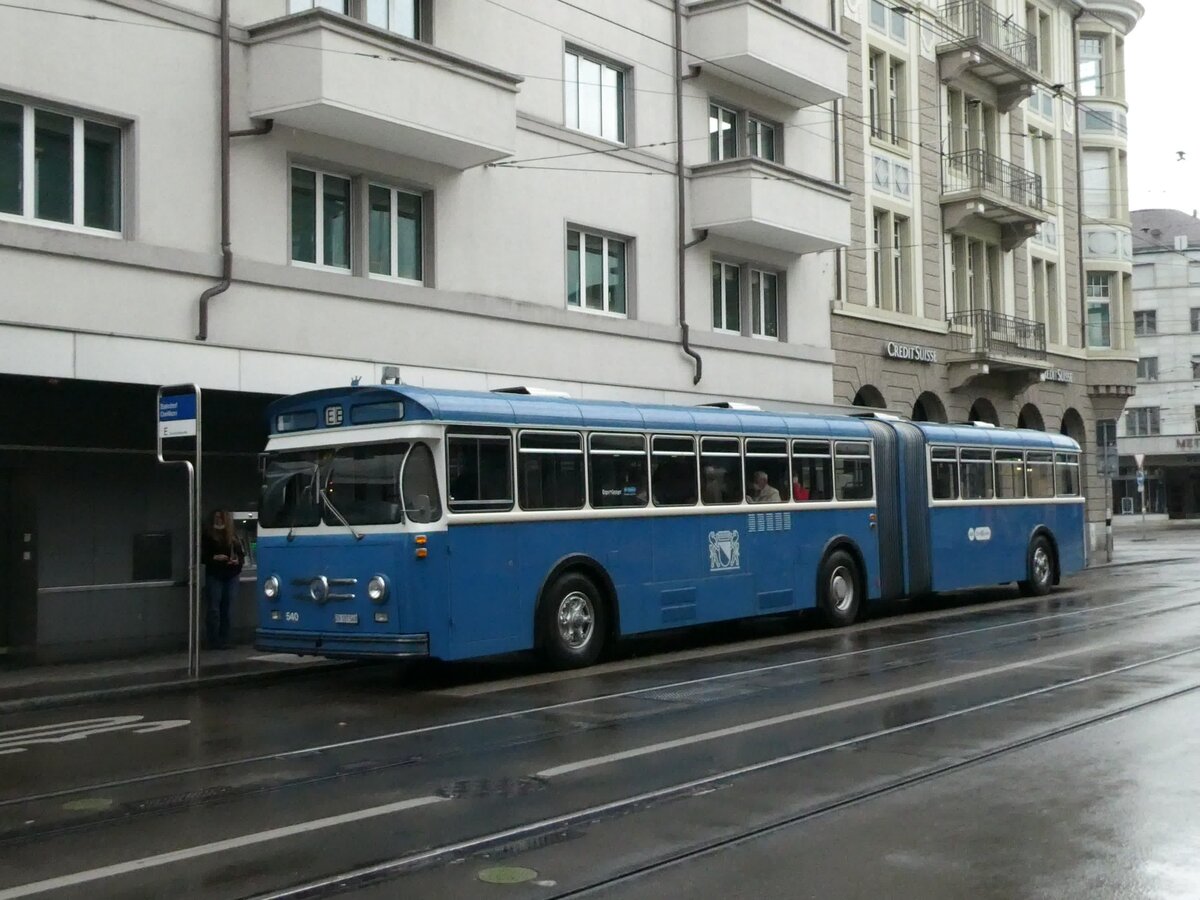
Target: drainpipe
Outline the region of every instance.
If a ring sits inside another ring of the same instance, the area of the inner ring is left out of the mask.
[[[674,2],[675,83],[677,175],[676,179],[678,282],[678,315],[681,332],[681,350],[694,360],[693,384],[697,386],[702,376],[702,358],[689,344],[689,326],[686,319],[686,249],[707,238],[707,232],[690,244],[685,241],[685,207],[686,175],[684,157],[683,118],[683,74],[682,29],[683,10],[681,0]]]
[[[199,298],[199,313],[196,340],[207,341],[208,329],[208,306],[211,299],[229,289],[231,283],[233,259],[231,245],[230,212],[230,149],[231,137],[269,134],[273,127],[273,119],[267,119],[260,125],[253,128],[237,131],[230,131],[230,37],[229,0],[221,0],[220,13],[220,138],[220,243],[222,259],[222,272],[220,281],[206,289]]]
[[[1072,49],[1073,81],[1075,92],[1075,101],[1072,112],[1074,119],[1072,126],[1076,139],[1076,195],[1078,260],[1082,337],[1083,348],[1087,350],[1087,333],[1086,276],[1083,222],[1084,215],[1083,204],[1082,134],[1079,112],[1080,87],[1079,76],[1079,43],[1078,22],[1085,12],[1085,8],[1081,7],[1072,17]]]

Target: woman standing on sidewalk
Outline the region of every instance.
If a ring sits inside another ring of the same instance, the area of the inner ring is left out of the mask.
[[[236,535],[232,516],[226,510],[218,510],[213,513],[210,525],[203,533],[201,559],[205,567],[206,620],[208,647],[223,649],[229,647],[230,621],[230,608],[237,589],[245,557],[245,551]]]

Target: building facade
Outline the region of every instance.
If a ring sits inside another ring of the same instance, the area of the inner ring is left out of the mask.
[[[279,394],[382,377],[392,366],[405,383],[485,389],[526,383],[588,397],[693,403],[727,399],[791,407],[835,400],[830,308],[839,282],[837,250],[850,242],[851,189],[844,182],[835,105],[845,99],[853,49],[829,0],[622,0],[495,3],[467,0],[230,0],[226,21],[219,0],[75,0],[52,8],[0,8],[0,386],[8,411],[0,435],[0,581],[18,588],[0,595],[0,648],[46,660],[178,645],[186,631],[184,486],[178,471],[159,467],[154,456],[155,386],[195,381],[204,391],[205,508],[230,507],[252,528],[265,404]],[[232,131],[223,168],[222,119]]]
[[[1133,211],[1133,276],[1134,340],[1138,355],[1137,393],[1127,406],[1116,435],[1117,467],[1113,472],[1114,507],[1119,514],[1166,513],[1172,518],[1200,518],[1200,221],[1195,215],[1167,209]],[[1144,491],[1137,489],[1138,455],[1142,462]]]
[[[1125,169],[1124,41],[1144,11],[1134,0],[955,0],[938,4],[845,0],[842,31],[852,43],[848,94],[843,114],[847,185],[853,189],[851,242],[841,256],[839,293],[833,304],[834,399],[930,421],[983,421],[998,425],[1060,430],[1079,441],[1088,456],[1089,542],[1093,550],[1103,546],[1108,490],[1095,454],[1097,423],[1116,420],[1133,389],[1136,360],[1131,297],[1132,256]]]

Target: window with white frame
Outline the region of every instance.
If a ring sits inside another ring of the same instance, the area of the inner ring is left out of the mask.
[[[1160,433],[1160,408],[1154,407],[1130,408],[1126,414],[1126,435],[1133,436],[1156,435]]]
[[[410,38],[418,38],[421,33],[421,0],[366,0],[364,9],[366,21],[371,24]]]
[[[871,134],[875,139],[897,145],[901,143],[905,134],[904,63],[884,51],[872,49],[870,53],[868,75],[868,105]]]
[[[1082,96],[1098,96],[1104,91],[1104,54],[1106,39],[1100,35],[1082,35],[1079,41],[1079,91]]]
[[[1026,154],[1032,170],[1042,180],[1042,195],[1047,205],[1053,204],[1057,194],[1057,157],[1052,135],[1035,128],[1030,128],[1026,148]]]
[[[709,139],[710,161],[718,161],[749,156],[775,161],[777,157],[777,125],[743,109],[737,109],[711,101],[709,107]]]
[[[1061,342],[1061,311],[1059,307],[1058,272],[1056,263],[1034,256],[1031,260],[1031,279],[1033,289],[1031,303],[1031,317],[1036,321],[1045,324],[1047,341],[1053,344]]]
[[[626,70],[614,64],[594,58],[574,50],[567,50],[564,55],[565,122],[567,127],[620,143],[625,142],[625,92]]]
[[[1138,360],[1136,378],[1140,381],[1157,381],[1159,376],[1158,357],[1143,357]]]
[[[880,0],[870,0],[869,20],[871,27],[881,32],[889,34],[895,40],[902,42],[907,40],[907,15],[910,11],[901,4],[885,3]]]
[[[567,232],[567,308],[619,316],[627,315],[627,281],[628,243],[626,239],[570,228]]]
[[[1004,302],[1003,269],[1003,252],[1000,246],[981,239],[961,235],[952,237],[951,255],[952,259],[951,287],[954,301],[953,309],[957,311],[980,310],[1003,312]]]
[[[368,270],[371,275],[390,277],[420,283],[424,278],[423,209],[423,198],[421,194],[372,183],[368,188]]]
[[[783,336],[783,311],[782,304],[784,278],[780,272],[751,264],[712,260],[712,318],[714,330],[769,340],[780,340]]]
[[[291,169],[291,258],[295,263],[348,271],[351,267],[351,178],[345,176],[293,165]]]
[[[347,6],[348,0],[288,0],[288,13],[293,14],[316,8],[320,8],[347,15]]]
[[[0,99],[0,213],[28,220],[62,224],[112,233],[122,231],[123,130],[117,125]]]
[[[1112,344],[1111,324],[1112,320],[1111,307],[1111,298],[1112,278],[1110,273],[1088,272],[1086,286],[1087,312],[1087,343],[1090,348],[1110,348]]]
[[[912,237],[909,218],[884,209],[875,209],[873,216],[873,302],[878,308],[907,313],[913,313],[911,278]]]
[[[1034,66],[1037,72],[1049,78],[1053,75],[1053,20],[1051,14],[1034,4],[1026,3],[1026,29],[1035,38],[1035,53]]]

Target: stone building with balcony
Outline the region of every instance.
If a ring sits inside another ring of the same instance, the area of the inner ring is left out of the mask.
[[[839,286],[832,313],[835,400],[931,421],[975,421],[1066,432],[1086,449],[1089,544],[1102,547],[1108,497],[1095,452],[1097,432],[1117,418],[1134,387],[1133,311],[1128,297],[1131,262],[1125,164],[1124,42],[1144,11],[1135,0],[933,0],[900,4],[878,0],[844,0],[842,34],[851,41],[849,87],[842,115],[846,184],[853,189],[850,246],[840,253]]]
[[[829,304],[837,288],[838,250],[850,244],[851,188],[843,182],[835,105],[846,97],[851,49],[828,0],[616,0],[594,5],[468,0],[228,0],[228,77],[222,78],[222,0],[74,0],[64,15],[38,4],[0,9],[0,385],[7,412],[0,452],[0,604],[0,648],[48,659],[102,655],[176,645],[184,634],[185,491],[182,479],[154,462],[155,387],[194,381],[204,390],[205,507],[230,507],[252,528],[265,405],[276,395],[395,374],[407,384],[484,389],[528,384],[582,396],[689,404],[728,399],[786,408],[831,403],[835,398]],[[222,190],[222,119],[230,130],[227,193]]]

